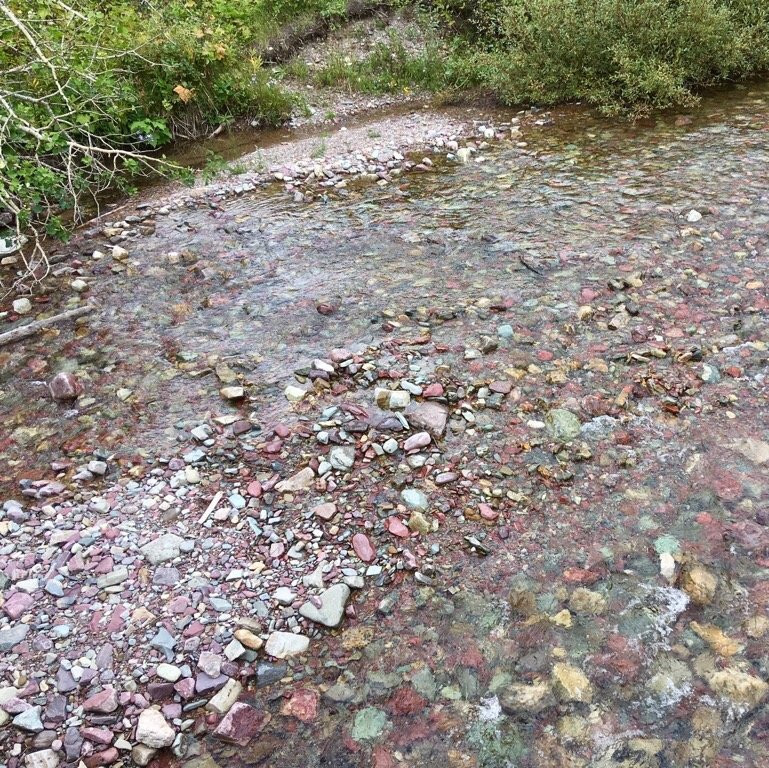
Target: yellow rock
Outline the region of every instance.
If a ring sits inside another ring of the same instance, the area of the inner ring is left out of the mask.
[[[581,670],[571,665],[564,663],[556,663],[553,668],[552,675],[553,688],[558,698],[563,701],[573,701],[587,703],[591,702],[593,694],[592,684]]]
[[[729,637],[719,628],[711,624],[702,625],[695,621],[690,624],[691,629],[709,645],[714,652],[722,656],[732,656],[742,650],[742,646],[735,640]]]
[[[757,615],[748,619],[745,623],[745,633],[751,638],[758,639],[764,636],[769,628],[769,618],[763,616]]]
[[[343,649],[348,651],[362,648],[368,645],[374,637],[374,631],[373,627],[354,627],[345,630],[341,636],[341,640]]]
[[[708,683],[715,693],[731,700],[737,704],[746,706],[751,709],[759,705],[766,697],[769,692],[769,685],[764,680],[744,672],[737,668],[730,668],[723,670],[717,671],[709,676]]]
[[[703,566],[695,563],[686,566],[682,571],[679,581],[680,588],[688,594],[693,603],[700,605],[706,605],[710,604],[715,596],[718,583],[717,577],[711,572]]]
[[[575,613],[582,613],[598,615],[604,612],[607,606],[607,602],[604,596],[596,591],[590,590],[583,587],[579,587],[573,592],[569,602],[569,606]]]
[[[550,616],[550,621],[555,624],[569,629],[572,625],[572,618],[571,614],[567,609],[563,609],[563,610],[554,615]]]
[[[248,629],[240,628],[235,631],[233,635],[242,645],[251,650],[259,650],[263,644],[263,640]]]

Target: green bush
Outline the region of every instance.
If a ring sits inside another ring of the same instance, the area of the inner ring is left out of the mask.
[[[555,104],[560,102],[587,101],[610,113],[691,104],[698,88],[769,69],[769,4],[762,0],[509,0],[498,1],[438,0],[430,4],[437,15],[462,35],[455,53],[473,70],[477,81],[488,86],[507,103]]]

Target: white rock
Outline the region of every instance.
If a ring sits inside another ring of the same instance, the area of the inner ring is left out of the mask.
[[[267,654],[276,658],[282,659],[302,654],[306,652],[310,643],[309,637],[299,634],[277,631],[270,634],[265,645],[265,650]]]
[[[175,738],[175,731],[166,720],[162,713],[157,708],[149,708],[142,711],[139,716],[136,731],[136,740],[150,748],[155,749],[161,749],[172,745]]]
[[[242,690],[242,685],[236,680],[231,678],[211,699],[205,708],[218,714],[226,714],[232,706],[237,700]]]
[[[695,223],[699,222],[702,218],[702,214],[698,211],[693,208],[687,215],[686,220],[690,223]]]
[[[32,309],[32,305],[29,299],[25,297],[17,299],[12,302],[13,311],[17,314],[21,315],[28,314]]]
[[[56,768],[59,763],[59,755],[51,749],[45,749],[25,755],[25,764],[27,768]]]

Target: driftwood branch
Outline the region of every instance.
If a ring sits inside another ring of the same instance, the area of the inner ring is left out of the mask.
[[[34,335],[41,330],[64,321],[80,317],[89,313],[97,308],[93,305],[89,304],[84,306],[69,310],[50,317],[32,322],[20,327],[15,328],[10,331],[0,334],[0,347],[22,340]]]

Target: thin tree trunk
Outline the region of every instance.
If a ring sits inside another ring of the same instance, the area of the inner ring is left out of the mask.
[[[84,306],[69,310],[45,319],[35,321],[2,334],[0,334],[0,347],[28,338],[43,329],[67,320],[76,318],[88,314],[97,308],[93,305],[89,304]]]

